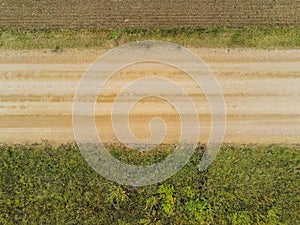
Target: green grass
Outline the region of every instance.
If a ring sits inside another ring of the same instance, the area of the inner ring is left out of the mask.
[[[178,173],[164,182],[155,185],[137,188],[119,185],[105,179],[90,168],[80,154],[76,145],[72,144],[53,147],[46,143],[31,145],[0,145],[0,224],[240,224],[300,224],[300,145],[294,145],[287,146],[281,145],[224,145],[217,157],[207,171],[199,173],[198,169],[199,161],[205,146],[200,146],[188,164]],[[148,164],[164,158],[173,149],[169,146],[165,146],[152,152],[140,154],[115,146],[110,146],[110,150],[115,157],[132,164]]]
[[[144,40],[161,40],[173,42],[188,47],[228,48],[245,48],[268,49],[300,49],[300,29],[289,27],[282,28],[260,27],[255,27],[233,28],[225,27],[223,28],[183,28],[161,29],[132,29],[128,28],[120,29],[97,29],[75,30],[0,30],[0,48],[5,49],[59,49],[76,48],[80,49],[85,48],[110,48],[125,43]]]

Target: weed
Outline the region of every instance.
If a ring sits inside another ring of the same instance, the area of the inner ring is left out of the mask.
[[[0,145],[0,224],[292,224],[300,224],[299,208],[300,202],[299,188],[300,184],[300,145],[223,145],[217,157],[206,171],[200,173],[198,167],[203,151],[196,151],[186,166],[174,176],[160,184],[136,188],[119,185],[105,179],[90,168],[79,152],[75,144],[67,144],[55,147],[45,140],[43,144],[29,145]],[[120,146],[108,146],[110,151],[126,162],[134,164],[146,165],[159,159],[163,161],[162,150],[171,148],[166,146],[141,155],[130,151],[126,151]]]

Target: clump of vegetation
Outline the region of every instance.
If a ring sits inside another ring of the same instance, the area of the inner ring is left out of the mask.
[[[85,48],[109,48],[135,41],[150,40],[161,40],[173,42],[188,47],[230,48],[246,48],[269,49],[300,49],[300,29],[291,27],[251,27],[235,28],[231,27],[205,28],[193,27],[195,28],[181,28],[147,29],[126,28],[112,29],[94,29],[72,30],[0,30],[0,48],[5,49],[56,49],[56,46],[60,46],[60,49],[76,48],[80,49]]]
[[[45,142],[44,144],[28,145],[0,145],[0,224],[294,224],[300,224],[299,212],[300,208],[300,145],[294,145],[223,145],[216,159],[206,171],[199,172],[199,162],[205,146],[200,145],[191,159],[185,167],[175,175],[162,183],[144,187],[132,187],[120,185],[107,180],[91,169],[81,155],[75,143],[54,147]],[[142,165],[147,165],[160,159],[163,151],[170,153],[170,146],[162,146],[158,149],[138,155],[130,151],[125,151],[119,146],[109,146],[111,153],[124,162]]]
[[[55,47],[52,51],[52,52],[61,53],[63,52],[63,49],[59,46],[55,46]]]

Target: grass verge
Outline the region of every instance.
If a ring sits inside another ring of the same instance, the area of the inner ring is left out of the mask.
[[[268,49],[300,49],[300,29],[290,27],[282,28],[260,27],[255,27],[233,28],[226,27],[222,28],[183,28],[161,29],[131,29],[127,28],[121,29],[97,29],[75,30],[0,30],[0,49],[51,49],[58,50],[66,48],[108,48],[117,46],[121,44],[135,41],[148,40],[161,40],[173,42],[188,47],[195,47],[200,48],[204,47],[213,48],[245,48]]]
[[[299,208],[300,204],[300,145],[291,146],[273,145],[268,146],[258,145],[224,145],[217,157],[207,171],[200,173],[197,168],[205,146],[200,146],[186,166],[178,173],[163,183],[139,188],[118,185],[103,178],[90,168],[80,154],[75,144],[63,145],[55,148],[45,143],[41,145],[0,145],[0,224],[240,224],[300,224]],[[138,156],[136,152],[125,151],[117,146],[110,146],[110,150],[114,156],[124,161],[134,164],[148,164],[163,158],[173,149],[167,146]]]

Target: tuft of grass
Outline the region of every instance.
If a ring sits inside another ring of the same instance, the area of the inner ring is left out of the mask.
[[[186,166],[178,173],[162,183],[149,186],[136,188],[117,184],[103,178],[89,167],[75,144],[70,144],[54,147],[45,142],[44,144],[28,145],[0,145],[0,224],[292,224],[300,224],[299,208],[300,204],[300,145],[287,146],[283,145],[223,145],[216,159],[206,171],[199,173],[198,166],[205,146],[199,145],[195,153]],[[150,162],[155,162],[161,158],[162,152],[167,146],[140,155],[117,146],[111,145],[109,151],[123,161],[134,164],[146,165]]]
[[[300,49],[300,29],[292,27],[249,27],[237,28],[231,27],[209,28],[195,28],[145,29],[128,28],[112,29],[94,29],[72,30],[0,30],[0,48],[5,49],[55,49],[56,46],[60,46],[62,49],[75,48],[81,49],[86,48],[108,48],[117,46],[129,42],[147,40],[160,40],[174,42],[183,46],[200,48],[204,47],[211,48],[245,48],[268,49]]]

